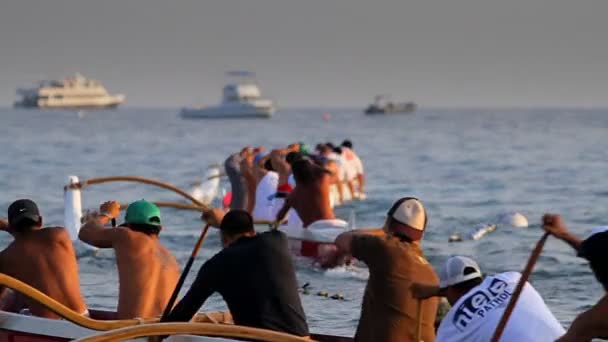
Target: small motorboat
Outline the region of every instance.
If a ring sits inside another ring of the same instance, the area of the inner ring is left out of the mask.
[[[208,119],[217,118],[270,118],[276,110],[272,100],[263,98],[254,73],[247,71],[232,71],[227,73],[228,76],[237,80],[229,82],[223,89],[222,100],[220,104],[212,106],[193,108],[182,108],[180,114],[184,118],[204,118]]]
[[[367,107],[364,112],[369,115],[386,114],[409,113],[413,112],[417,109],[417,105],[413,102],[397,103],[391,101],[388,96],[379,95],[374,98],[374,102]]]

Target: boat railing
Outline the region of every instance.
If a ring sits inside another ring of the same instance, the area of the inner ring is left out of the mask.
[[[158,322],[158,318],[143,319],[141,318],[125,320],[98,320],[83,316],[29,285],[5,274],[0,273],[0,285],[11,289],[29,298],[66,320],[83,327],[93,330],[104,331],[109,330],[146,323]]]
[[[173,335],[200,335],[208,337],[233,338],[251,340],[273,342],[295,342],[312,341],[307,337],[301,337],[285,333],[263,329],[231,325],[222,325],[207,323],[157,323],[123,328],[75,340],[78,342],[92,342],[123,341],[136,338],[147,337]]]
[[[165,207],[202,212],[210,210],[211,207],[198,200],[185,191],[173,185],[159,180],[137,176],[115,176],[92,178],[87,180],[81,181],[75,176],[68,176],[68,184],[64,186],[65,197],[64,202],[65,212],[64,214],[66,227],[74,237],[71,238],[76,239],[80,226],[83,213],[81,195],[81,190],[87,187],[98,184],[113,182],[133,182],[156,186],[162,188],[175,192],[191,202],[189,203],[166,201],[155,201],[154,203],[160,207]],[[271,225],[275,223],[274,221],[262,220],[256,220],[253,224],[262,225]],[[221,174],[217,177],[223,176]]]

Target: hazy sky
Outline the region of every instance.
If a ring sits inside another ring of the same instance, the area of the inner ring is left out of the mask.
[[[365,104],[377,93],[391,93],[394,99],[412,99],[422,105],[448,106],[591,105],[608,105],[608,0],[598,0],[230,0],[0,0],[0,105],[12,105],[15,87],[33,85],[38,79],[62,77],[77,71],[100,80],[113,92],[125,92],[130,105],[174,106],[217,102],[225,79],[223,72],[232,69],[250,69],[256,71],[264,92],[283,106],[356,106]]]

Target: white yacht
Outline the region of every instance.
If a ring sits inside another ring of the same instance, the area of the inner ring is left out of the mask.
[[[228,83],[223,89],[222,100],[220,104],[213,106],[194,108],[182,108],[180,114],[183,118],[270,118],[275,111],[273,101],[262,98],[261,92],[255,79],[255,74],[247,71],[231,71],[226,74],[235,81]]]
[[[15,107],[33,108],[101,108],[116,107],[125,101],[125,94],[109,94],[105,87],[97,80],[88,79],[78,73],[73,76],[60,81],[56,80],[42,81],[36,88],[25,88],[17,89],[17,95],[21,97],[14,104]]]

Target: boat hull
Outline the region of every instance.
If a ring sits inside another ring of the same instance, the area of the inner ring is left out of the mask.
[[[411,113],[417,109],[417,105],[414,103],[405,103],[403,104],[397,104],[389,106],[384,106],[370,105],[364,112],[365,114],[370,115],[400,114]]]
[[[68,321],[35,317],[0,311],[0,341],[15,342],[59,342],[68,341],[98,334],[101,332],[81,327]],[[201,336],[185,335],[172,335],[165,341],[190,342],[207,342],[230,341],[237,341],[236,339],[228,338],[217,338]],[[336,342],[347,341],[351,341],[353,339],[337,336],[314,334],[314,339],[320,341]],[[232,324],[231,319],[224,321],[229,314],[222,312],[210,313],[215,317],[210,321],[215,321],[221,324]],[[210,322],[205,315],[199,316],[194,321],[208,323]],[[147,338],[129,339],[128,341],[148,341]]]
[[[204,108],[182,108],[179,115],[183,118],[192,119],[222,119],[233,118],[237,119],[240,118],[271,118],[275,111],[274,107],[261,107],[250,105],[228,105],[224,106],[220,106]]]
[[[114,101],[102,101],[94,103],[69,103],[65,102],[61,103],[49,103],[45,104],[22,102],[17,102],[14,104],[14,108],[27,109],[69,109],[73,110],[88,109],[113,109],[119,106],[123,101],[112,100]]]

